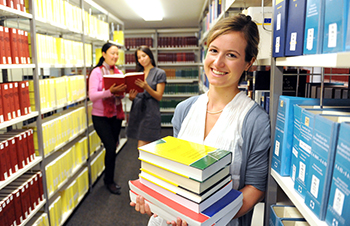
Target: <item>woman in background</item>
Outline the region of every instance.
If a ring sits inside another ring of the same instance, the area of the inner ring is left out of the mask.
[[[145,90],[143,93],[139,93],[135,90],[131,90],[129,93],[129,98],[132,102],[132,105],[127,130],[127,134],[128,138],[138,139],[138,147],[146,144],[161,138],[161,119],[159,103],[162,98],[164,92],[166,81],[166,76],[165,71],[156,67],[155,61],[151,50],[146,46],[139,46],[135,52],[136,70],[138,72],[144,72],[145,76],[144,81],[139,79],[134,83]]]
[[[268,171],[268,154],[270,146],[270,125],[269,116],[261,107],[238,88],[241,78],[254,62],[258,54],[259,35],[257,25],[252,21],[250,16],[241,15],[224,18],[215,24],[209,33],[207,41],[208,49],[204,64],[204,69],[210,84],[209,91],[201,95],[190,98],[182,102],[176,107],[172,122],[175,137],[225,150],[232,151],[232,159],[230,170],[234,189],[239,190],[243,193],[243,206],[227,225],[231,226],[250,226],[254,205],[262,200],[265,194]],[[179,218],[175,221],[170,222],[158,217],[154,217],[148,205],[144,201],[144,197],[138,196],[135,203],[131,202],[130,206],[135,206],[135,210],[152,216],[148,225],[188,225]]]
[[[121,124],[124,118],[124,112],[122,106],[121,100],[124,96],[117,95],[118,92],[122,92],[126,89],[126,85],[122,84],[118,86],[112,85],[109,89],[104,90],[103,75],[114,74],[124,74],[115,65],[118,59],[118,48],[115,44],[107,43],[102,46],[102,55],[97,65],[93,69],[89,77],[89,99],[93,102],[92,115],[93,126],[101,140],[106,150],[105,159],[105,166],[104,183],[109,191],[113,194],[120,194],[120,187],[114,180],[114,176],[116,156],[116,149],[119,143],[119,135],[121,127]]]

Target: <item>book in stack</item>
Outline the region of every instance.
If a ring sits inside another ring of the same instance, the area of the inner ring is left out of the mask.
[[[130,193],[129,191],[131,201],[136,202],[137,195],[143,196],[150,207],[151,211],[166,220],[175,221],[179,217],[184,220],[190,225],[196,225],[200,226],[211,225],[226,225],[241,208],[243,201],[243,196],[241,192],[232,188],[232,182],[230,172],[230,167],[232,156],[231,152],[188,141],[169,136],[163,138],[143,146],[139,147],[139,158],[141,161],[141,171],[139,175],[139,179],[129,181]]]

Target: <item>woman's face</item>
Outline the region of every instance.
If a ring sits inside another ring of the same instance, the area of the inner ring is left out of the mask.
[[[240,32],[232,31],[232,32],[218,36],[217,38],[210,43],[204,63],[204,69],[209,81],[211,85],[218,87],[237,87],[241,76],[244,71],[249,69],[250,63],[245,61],[245,50],[247,43],[242,33]]]
[[[138,61],[144,68],[148,66],[150,63],[151,65],[151,58],[144,52],[140,50],[138,50],[137,53]]]
[[[118,47],[114,46],[111,46],[106,52],[102,52],[102,54],[104,58],[106,63],[111,66],[116,64],[116,63],[118,60],[119,56],[118,51]]]

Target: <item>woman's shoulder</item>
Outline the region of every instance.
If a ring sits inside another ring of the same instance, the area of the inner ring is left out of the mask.
[[[262,127],[269,127],[270,125],[270,118],[266,111],[258,104],[257,105],[256,101],[247,113],[246,116],[244,120],[244,127],[247,128]]]
[[[97,75],[102,75],[102,72],[100,67],[97,67],[93,68],[93,70],[91,72],[90,76]]]

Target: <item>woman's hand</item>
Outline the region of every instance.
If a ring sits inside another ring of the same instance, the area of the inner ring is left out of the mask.
[[[171,221],[167,221],[167,224],[171,224],[173,226],[186,226],[188,225],[186,221],[181,219],[181,218],[178,217],[176,222],[174,221],[169,222]]]
[[[153,214],[150,209],[149,205],[146,203],[145,202],[144,198],[142,196],[138,195],[136,198],[136,203],[132,202],[130,202],[130,206],[132,206],[136,208],[134,209],[142,214],[147,214],[148,216],[152,216]]]
[[[118,86],[114,83],[109,89],[112,94],[115,95],[117,94],[118,97],[119,95],[118,93],[124,92],[126,90],[127,86],[123,83],[119,85]]]
[[[135,84],[143,89],[146,89],[147,85],[148,86],[147,82],[144,81],[140,79],[137,79],[135,82]]]
[[[138,91],[134,89],[131,89],[129,93],[129,100],[133,101],[136,97],[136,96],[138,93]]]

